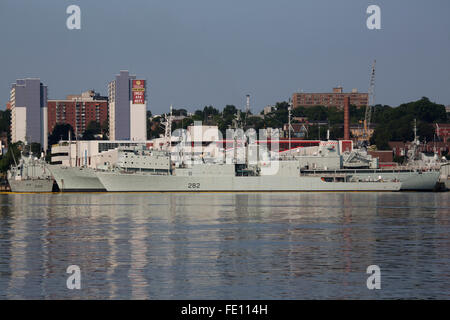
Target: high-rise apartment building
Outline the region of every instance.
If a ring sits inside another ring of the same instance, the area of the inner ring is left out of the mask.
[[[107,98],[100,95],[92,90],[88,90],[80,95],[69,95],[66,99],[52,100],[48,100],[48,132],[51,133],[56,125],[57,124],[70,124],[72,127],[76,135],[81,136],[85,131],[90,122],[94,121],[101,125],[108,119],[108,103]]]
[[[304,107],[321,105],[323,106],[330,107],[334,106],[340,108],[344,108],[344,102],[346,97],[350,97],[350,104],[359,107],[367,106],[368,102],[368,93],[360,93],[355,89],[348,93],[344,93],[342,87],[333,88],[333,92],[327,93],[294,93],[292,97],[293,107],[306,106]]]
[[[13,143],[19,141],[31,143],[36,142],[41,144],[41,148],[45,151],[48,147],[47,142],[48,135],[47,124],[47,87],[37,78],[28,78],[26,79],[18,79],[12,85],[10,98],[11,112],[11,140]]]
[[[147,138],[147,122],[146,111],[147,107],[146,90],[146,80],[137,80],[135,75],[130,75],[128,71],[120,71],[120,74],[116,76],[115,80],[111,81],[108,86],[109,106],[109,126],[110,140],[122,140],[145,141]]]

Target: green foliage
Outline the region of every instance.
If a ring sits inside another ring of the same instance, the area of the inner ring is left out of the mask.
[[[82,140],[96,140],[97,138],[96,136],[100,134],[102,134],[102,127],[99,122],[94,121],[90,121],[82,135]]]
[[[148,117],[147,122],[147,139],[152,139],[157,138],[161,135],[159,134],[164,134],[164,130],[162,127],[161,123],[162,119],[159,117],[157,117],[150,120]]]
[[[422,139],[433,140],[434,130],[431,123],[436,122],[448,122],[444,106],[432,103],[426,97],[417,101],[403,104],[396,108],[385,105],[375,105],[371,123],[377,126],[370,143],[376,145],[379,150],[389,150],[388,141],[411,141],[413,137],[413,120],[417,118],[418,132]],[[330,139],[339,139],[343,137],[344,110],[334,107],[316,106],[308,107],[300,106],[292,110],[292,116],[297,117],[307,117],[310,122],[323,121],[329,124],[320,127],[320,139],[326,139],[326,130],[330,128]],[[180,128],[185,128],[197,121],[217,126],[224,135],[226,130],[232,126],[239,110],[233,105],[226,105],[221,112],[212,106],[206,106],[201,110],[197,110],[193,115],[173,124],[173,130]],[[246,124],[244,129],[253,128],[257,130],[270,127],[275,128],[282,128],[288,121],[288,101],[276,102],[275,109],[263,118],[249,116],[247,120],[245,112],[241,112],[241,121]],[[355,124],[360,123],[364,120],[366,107],[359,108],[354,105],[350,105],[350,123]],[[159,119],[148,120],[148,139],[160,136],[163,132]],[[319,139],[319,126],[310,126],[308,132],[308,139]],[[186,109],[174,109],[173,113],[177,115],[187,115]]]
[[[71,125],[69,124],[56,124],[52,132],[49,136],[48,139],[48,144],[50,148],[52,144],[56,144],[61,140],[68,140],[69,138],[69,132],[70,130],[72,139],[75,139],[74,131]]]
[[[405,161],[405,156],[397,156],[395,155],[393,159],[393,161],[399,163],[399,164],[403,164]]]
[[[44,151],[42,150],[41,149],[41,145],[40,143],[32,142],[30,145],[31,153],[36,156],[39,157],[40,157],[41,151]]]
[[[259,117],[249,117],[246,121],[246,128],[244,129],[253,128],[256,130],[256,131],[259,136],[259,130],[264,128],[265,126],[265,120]]]
[[[187,116],[187,110],[183,108],[179,109],[174,109],[172,110],[172,114],[175,116]]]
[[[421,140],[433,141],[434,137],[434,129],[431,123],[440,122],[448,122],[444,106],[432,102],[424,96],[421,100],[403,104],[396,108],[392,108],[388,106],[377,105],[374,109],[373,122],[377,124],[374,134],[371,139],[371,143],[376,145],[379,150],[389,150],[388,141],[412,141],[414,138],[413,127],[415,118],[417,121],[418,134]]]
[[[342,125],[336,125],[338,124],[334,125],[330,128],[330,139],[333,140],[337,140],[343,137],[344,135],[344,129]]]
[[[87,132],[88,130],[97,134],[100,134],[101,132],[101,127],[100,123],[99,123],[95,121],[90,121],[87,126],[86,129]]]
[[[7,153],[0,157],[0,172],[4,174],[5,173],[7,172],[10,167],[10,166],[15,164],[15,160],[18,163],[19,160],[21,155],[20,150],[23,146],[22,142],[16,142],[18,143],[13,143],[9,144],[9,147]]]
[[[315,106],[306,108],[304,112],[309,121],[326,121],[328,118],[328,111],[326,107],[322,106]]]
[[[9,110],[0,110],[0,133],[5,132],[7,133],[7,137],[8,145],[10,144],[11,138],[10,133],[11,115],[11,111]]]
[[[196,116],[196,120],[202,121],[205,122],[214,118],[214,116],[219,114],[219,110],[216,109],[212,106],[205,106],[203,110],[197,110],[194,115]]]

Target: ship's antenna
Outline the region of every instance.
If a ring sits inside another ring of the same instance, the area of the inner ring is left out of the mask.
[[[165,118],[165,120],[163,124],[165,128],[165,136],[164,134],[166,149],[167,151],[171,145],[171,136],[172,130],[171,130],[173,118],[172,113],[172,104],[170,107],[170,112],[168,116],[166,113]]]
[[[246,96],[246,110],[245,125],[247,124],[247,120],[250,113],[250,96],[248,93]]]
[[[292,107],[292,103],[291,99],[289,99],[288,114],[288,130],[289,148],[289,152],[291,152],[291,131],[292,127],[291,125]]]
[[[369,133],[371,121],[372,114],[375,100],[375,69],[376,61],[375,59],[372,65],[370,79],[368,91],[368,104],[366,108],[364,124],[365,128],[364,133],[364,139],[367,143],[368,146],[369,137]]]
[[[417,140],[417,123],[415,118],[414,120],[414,142],[418,141]]]
[[[76,116],[75,129],[75,134],[76,150],[75,161],[75,167],[79,166],[78,165],[78,120]],[[77,97],[75,97],[75,111],[77,115],[78,113],[78,108]],[[70,133],[70,128],[69,131]],[[71,149],[71,146],[70,147]],[[71,159],[70,160],[71,162]]]

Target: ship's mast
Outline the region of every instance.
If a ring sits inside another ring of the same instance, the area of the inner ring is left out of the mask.
[[[417,153],[417,149],[420,143],[419,141],[419,137],[417,134],[417,122],[415,118],[414,120],[414,139],[412,143],[411,148],[408,152],[407,154],[408,160],[409,161],[411,162],[416,159]]]
[[[417,122],[415,118],[414,120],[414,143],[416,143],[417,139]]]
[[[75,167],[79,166],[78,165],[78,117],[76,117],[75,128],[75,137],[76,147],[75,154]],[[76,114],[78,114],[78,108],[77,99],[75,96],[75,106]],[[70,128],[69,131],[70,133]],[[70,147],[71,149],[71,144]],[[71,162],[71,159],[70,160]]]
[[[288,114],[288,130],[289,148],[289,152],[291,152],[291,132],[292,126],[291,126],[292,108],[292,103],[291,99],[289,99]]]
[[[250,96],[248,93],[246,96],[246,112],[244,124],[243,129],[244,129],[247,124],[248,117],[250,113]]]
[[[165,128],[165,136],[164,134],[165,144],[166,150],[170,150],[171,143],[172,123],[173,119],[172,110],[173,108],[171,104],[170,108],[170,112],[168,116],[166,113],[165,118],[165,120],[163,124]]]
[[[372,114],[374,104],[375,100],[375,69],[376,61],[375,59],[372,65],[372,66],[369,85],[368,92],[368,104],[366,108],[364,124],[364,128],[363,139],[368,145],[369,137],[369,133]]]

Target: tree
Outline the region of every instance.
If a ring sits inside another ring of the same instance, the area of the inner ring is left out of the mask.
[[[103,139],[106,140],[109,138],[109,118],[108,118],[102,123],[101,128],[101,132],[103,136]]]
[[[99,123],[95,121],[90,121],[87,126],[85,130],[82,135],[82,140],[95,140],[97,135],[101,134],[102,131],[100,123]]]
[[[172,114],[175,116],[187,116],[187,110],[183,108],[181,109],[174,109],[172,110]]]
[[[40,143],[32,142],[30,145],[30,149],[32,154],[38,157],[40,157],[41,151],[42,151],[41,149],[41,145]]]
[[[390,147],[388,143],[391,139],[391,135],[390,134],[385,128],[381,128],[379,129],[377,128],[374,133],[370,140],[371,144],[375,144],[378,150],[390,150]]]
[[[160,134],[164,134],[164,130],[162,127],[161,123],[161,119],[160,117],[156,117],[152,119],[153,120],[148,119],[147,126],[147,139],[159,138]]]
[[[333,125],[330,129],[330,139],[333,140],[337,140],[343,137],[344,137],[344,130],[343,126],[336,124],[337,125]]]
[[[2,173],[6,173],[11,166],[18,162],[21,156],[21,154],[20,150],[23,146],[22,142],[19,142],[15,143],[10,143],[6,154],[0,157],[0,172]]]
[[[0,111],[0,133],[2,132],[6,132],[7,134],[7,139],[8,145],[10,144],[11,140],[10,126],[11,124],[11,111],[9,110]]]
[[[403,104],[395,108],[377,105],[374,109],[373,119],[377,125],[373,136],[371,142],[376,144],[379,150],[389,149],[388,141],[412,141],[414,137],[413,128],[414,119],[417,119],[417,124],[418,134],[421,140],[433,141],[434,135],[434,129],[432,125],[433,122],[447,122],[447,117],[444,106],[431,102],[428,98],[424,97],[419,100]]]
[[[222,112],[222,116],[225,118],[234,118],[237,113],[237,108],[233,105],[226,105]]]
[[[68,140],[69,138],[69,132],[70,130],[71,134],[73,140],[75,138],[74,131],[71,125],[69,124],[57,124],[48,138],[48,142],[49,146],[50,146],[57,143],[61,140]]]
[[[429,123],[423,122],[422,121],[418,123],[417,128],[417,133],[419,137],[419,139],[423,141],[423,140],[430,141],[434,141],[435,135],[435,131],[433,125]]]
[[[313,106],[311,107],[305,108],[305,114],[307,118],[308,116],[308,120],[319,121],[326,121],[328,118],[328,109],[324,106]]]

